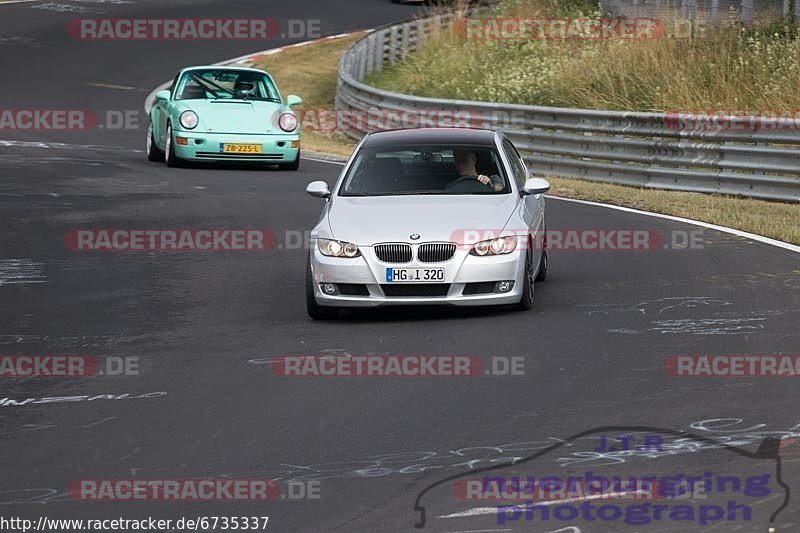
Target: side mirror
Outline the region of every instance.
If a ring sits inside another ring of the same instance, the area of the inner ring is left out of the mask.
[[[291,107],[292,106],[294,106],[301,105],[303,102],[302,98],[296,95],[288,95],[286,101],[287,105]]]
[[[306,192],[312,196],[322,198],[329,198],[331,195],[331,193],[326,182],[322,181],[315,181],[308,184],[306,188]]]
[[[532,195],[545,193],[550,189],[551,185],[547,180],[540,178],[530,178],[525,181],[522,191],[524,194],[528,194]]]
[[[171,92],[168,90],[161,90],[156,93],[155,97],[156,101],[169,101],[171,96]]]

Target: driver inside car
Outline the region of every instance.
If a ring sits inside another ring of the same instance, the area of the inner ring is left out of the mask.
[[[240,76],[237,80],[234,87],[234,91],[236,98],[245,99],[252,98],[256,96],[256,87],[254,81]]]
[[[457,190],[461,192],[486,192],[490,190],[497,192],[503,188],[501,179],[493,180],[488,176],[478,173],[476,168],[477,162],[477,156],[475,152],[470,151],[457,150],[453,152],[454,161],[459,177],[455,180],[446,186],[446,190]]]

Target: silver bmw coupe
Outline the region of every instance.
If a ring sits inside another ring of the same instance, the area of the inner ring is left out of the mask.
[[[306,278],[307,313],[314,319],[334,319],[341,308],[392,305],[513,305],[522,310],[532,307],[535,282],[545,279],[548,266],[547,251],[540,241],[546,227],[544,193],[551,187],[545,179],[529,177],[527,167],[510,140],[501,132],[463,128],[423,128],[372,133],[363,138],[347,162],[332,191],[323,180],[309,183],[307,193],[327,200],[320,220],[311,233]]]

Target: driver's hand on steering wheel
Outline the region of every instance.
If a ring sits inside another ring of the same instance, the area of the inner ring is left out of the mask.
[[[491,181],[489,177],[481,174],[476,177],[477,180],[481,183],[485,185],[490,185]]]

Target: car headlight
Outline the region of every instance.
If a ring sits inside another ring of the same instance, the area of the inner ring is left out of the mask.
[[[283,113],[279,118],[279,125],[282,130],[289,132],[294,131],[297,127],[298,122],[296,116],[292,113]]]
[[[475,244],[470,251],[470,255],[482,256],[501,255],[510,253],[516,249],[518,236],[507,236],[490,240],[482,241]]]
[[[190,130],[195,128],[198,124],[198,116],[194,111],[188,110],[183,112],[180,116],[180,122],[183,127]]]
[[[356,245],[352,243],[334,240],[322,239],[318,239],[317,244],[319,251],[324,255],[334,257],[343,257],[352,258],[360,256],[360,251]]]

